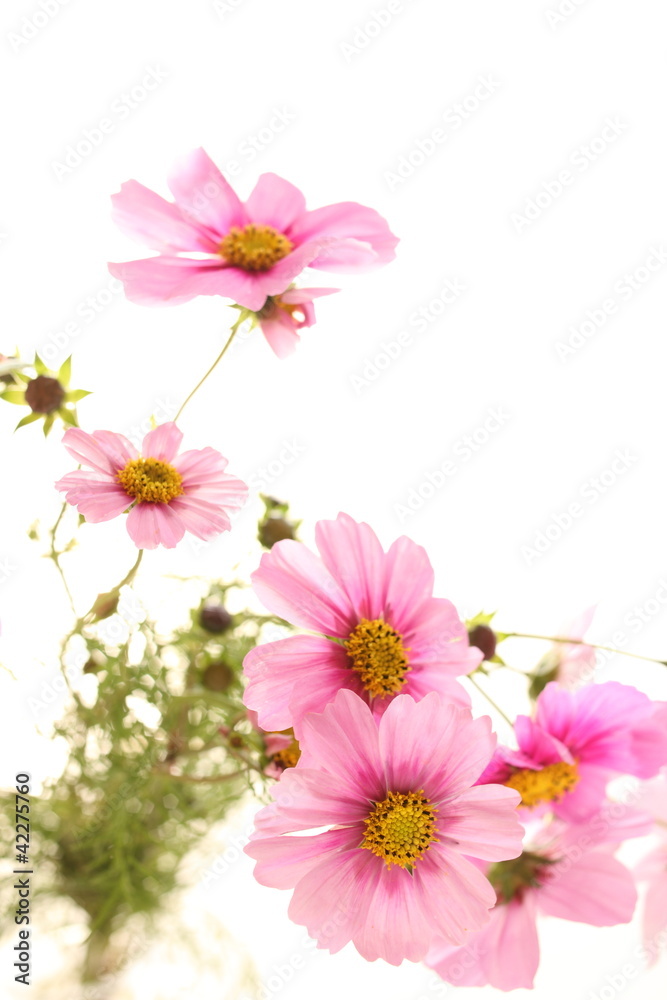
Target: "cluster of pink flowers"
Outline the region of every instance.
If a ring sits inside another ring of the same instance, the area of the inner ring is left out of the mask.
[[[586,684],[576,690],[552,681],[538,696],[533,717],[519,716],[514,725],[517,748],[498,746],[488,717],[473,719],[468,696],[459,679],[475,670],[482,658],[449,600],[433,597],[433,572],[424,549],[403,536],[385,552],[370,527],[343,515],[316,525],[317,556],[299,542],[283,540],[264,556],[253,578],[255,591],[269,610],[308,632],[258,646],[245,659],[247,707],[265,730],[294,732],[281,738],[299,749],[295,766],[274,767],[273,802],[259,813],[247,853],[256,860],[255,877],[266,886],[294,890],[288,914],[325,948],[335,952],[351,941],[366,959],[425,961],[445,979],[459,985],[492,985],[504,990],[532,986],[539,959],[536,916],[541,913],[603,927],[630,921],[638,898],[634,876],[613,854],[622,841],[650,833],[654,822],[645,806],[616,803],[607,798],[609,781],[623,775],[651,779],[667,766],[667,705],[654,703],[634,687],[616,683]],[[649,857],[639,873],[656,878],[647,909],[648,934],[667,925],[664,845]]]

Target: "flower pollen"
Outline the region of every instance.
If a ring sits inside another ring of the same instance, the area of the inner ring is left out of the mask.
[[[383,801],[374,803],[373,809],[365,821],[365,835],[361,846],[384,860],[389,870],[392,864],[411,871],[415,864],[438,838],[434,836],[436,811],[421,791],[417,792],[400,793],[390,792]]]
[[[516,770],[503,784],[521,793],[521,806],[532,807],[541,802],[558,801],[575,787],[579,780],[577,765],[562,761],[548,765],[540,770]]]
[[[234,226],[220,243],[218,252],[229,264],[251,272],[265,271],[289,254],[293,247],[292,241],[271,226],[250,224],[242,228]]]
[[[385,696],[397,693],[403,686],[410,668],[407,655],[408,650],[403,645],[402,637],[382,619],[367,620],[363,617],[344,643],[348,655],[352,661],[352,669],[358,673],[366,691],[372,696]]]
[[[129,461],[125,467],[116,473],[117,479],[127,494],[138,502],[159,503],[167,503],[184,493],[182,477],[172,465],[154,458],[140,458]]]

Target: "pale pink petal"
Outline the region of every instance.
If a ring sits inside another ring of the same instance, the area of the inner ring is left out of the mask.
[[[538,903],[541,911],[549,915],[600,927],[626,923],[632,919],[637,897],[634,881],[630,872],[617,860],[604,851],[590,851],[585,853],[576,862],[564,857],[558,864],[546,869],[545,875],[549,877],[539,890]]]
[[[309,243],[299,246],[265,272],[253,272],[256,288],[265,297],[256,305],[247,305],[256,312],[264,303],[266,297],[280,295],[287,290],[289,286],[302,272],[321,251],[325,243]],[[240,304],[245,305],[246,303],[237,298]]]
[[[185,530],[185,526],[181,517],[171,508],[171,504],[163,503],[138,503],[130,512],[126,521],[128,533],[138,548],[147,549],[154,549],[160,544],[172,549],[183,537]]]
[[[486,949],[486,942],[495,919],[496,909],[491,912],[490,922],[479,931],[469,936],[465,945],[460,947],[454,946],[437,937],[425,958],[425,964],[437,972],[442,979],[456,986],[484,986],[489,982],[483,970],[481,958]]]
[[[106,430],[99,430],[93,432],[92,436],[95,440],[106,453],[114,470],[122,469],[131,461],[138,457],[137,449],[132,444],[124,435],[114,432]]]
[[[643,940],[650,957],[649,965],[655,964],[660,955],[661,947],[664,948],[665,938],[665,932],[667,928],[667,868],[662,875],[649,887],[645,899],[643,917]]]
[[[295,288],[282,293],[280,297],[284,303],[291,304],[306,304],[314,299],[339,292],[342,289],[330,288],[303,288],[299,289]]]
[[[260,327],[269,345],[278,358],[284,359],[294,352],[300,340],[294,320],[283,310],[279,310],[271,317],[260,320]]]
[[[357,623],[355,613],[342,589],[325,568],[320,559],[302,544],[291,539],[276,543],[271,550],[263,555],[259,567],[252,575],[255,593],[269,610],[296,625],[328,635],[347,638]]]
[[[180,496],[173,500],[167,505],[159,506],[168,506],[183,528],[200,539],[206,540],[231,528],[231,523],[225,511],[215,505],[191,496]]]
[[[424,906],[419,892],[414,891],[413,879],[407,871],[397,866],[389,870],[382,871],[373,886],[366,886],[365,892],[371,897],[365,922],[353,941],[360,955],[370,962],[380,958],[397,967],[404,959],[415,962],[424,958],[433,936],[432,923],[429,908]]]
[[[56,483],[56,489],[66,492],[67,502],[78,508],[79,512],[89,523],[101,523],[119,515],[129,507],[132,502],[119,485],[111,481],[100,481],[98,472],[88,472],[81,470],[68,474]]]
[[[369,851],[353,847],[349,850],[329,854],[297,883],[288,912],[289,916],[293,921],[306,927],[310,937],[315,939],[320,947],[335,953],[356,936],[365,926],[373,889],[384,872],[383,862]]]
[[[195,260],[190,258],[161,256],[119,263],[109,263],[108,267],[111,274],[123,282],[126,296],[132,302],[143,305],[176,305],[186,302],[199,295],[221,295],[252,310],[261,309],[267,294],[262,287],[262,280],[258,272],[246,272],[234,267],[228,267],[221,258]]]
[[[327,270],[344,270],[349,267],[376,266],[393,260],[398,239],[391,233],[385,220],[374,210],[353,202],[342,202],[307,212],[293,228],[290,238],[303,242],[324,237],[333,237],[340,241],[338,246],[334,244],[320,257],[313,261],[313,266]]]
[[[380,752],[385,763],[387,787],[396,791],[423,789],[426,796],[435,803],[452,798],[473,785],[492,757],[496,744],[496,737],[491,728],[491,720],[486,716],[471,721],[469,712],[446,703],[435,691],[418,702],[406,695],[394,699],[382,717],[379,728]]]
[[[301,754],[299,767],[321,769],[334,775],[353,788],[364,802],[381,801],[386,797],[387,790],[393,790],[385,783],[384,770],[379,748],[378,729],[370,709],[356,694],[348,690],[341,690],[321,715],[309,714],[303,719],[299,735]]]
[[[167,463],[173,462],[182,441],[183,435],[174,422],[167,422],[148,432],[143,439],[142,448],[143,457],[151,457]]]
[[[242,204],[220,171],[203,149],[199,148],[181,157],[172,170],[168,179],[169,188],[186,217],[195,220],[208,227],[212,233],[224,236],[232,226],[244,226],[248,220]]]
[[[174,467],[178,470],[187,486],[191,487],[205,484],[220,478],[220,474],[226,469],[228,462],[218,451],[210,447],[204,449],[190,450],[183,452],[174,459]]]
[[[590,820],[599,809],[606,796],[607,787],[612,774],[609,770],[580,762],[577,766],[579,780],[576,786],[560,800],[553,803],[553,810],[558,817],[573,823],[581,823]]]
[[[366,523],[358,523],[346,514],[340,513],[335,521],[318,521],[316,528],[316,543],[322,559],[332,576],[345,592],[351,605],[359,618],[378,619],[384,616],[385,609],[384,586],[384,570],[385,554],[373,530]]]
[[[348,657],[344,648],[328,639],[319,636],[297,635],[257,646],[246,655],[244,662],[244,673],[248,681],[243,704],[257,712],[260,726],[265,729],[278,731],[292,727],[308,711],[320,712],[353,675]],[[296,710],[292,703],[296,691],[298,698]]]
[[[364,835],[364,821],[368,816],[370,809],[369,801],[361,797],[348,778],[305,767],[300,761],[297,766],[284,770],[281,779],[271,788],[276,805],[275,817],[271,821],[272,832],[290,833],[330,826],[356,826],[356,834],[353,838],[354,846],[360,846]]]
[[[489,911],[496,903],[496,893],[483,873],[466,858],[441,843],[434,843],[415,866],[413,877],[413,892],[418,893],[426,910],[431,915],[433,938],[440,936],[450,943],[460,945],[468,939],[469,935],[484,926],[489,921]]]
[[[528,890],[521,901],[497,905],[492,912],[491,925],[485,939],[485,949],[481,959],[487,983],[505,992],[520,988],[532,989],[540,958],[536,918],[536,894]]]
[[[107,452],[92,435],[78,428],[69,428],[63,436],[62,442],[69,454],[79,463],[87,466],[101,473],[109,475],[113,478],[118,467],[112,463]]]
[[[407,673],[407,680],[400,693],[411,695],[415,700],[420,700],[432,691],[439,693],[446,702],[461,708],[470,709],[471,705],[471,698],[469,692],[455,678],[448,675],[441,665],[430,665],[424,668],[420,665],[419,669],[414,669]],[[380,709],[383,700],[387,708],[391,699],[376,699],[374,701],[374,710]]]
[[[420,610],[425,601],[433,596],[434,572],[425,550],[405,536],[400,536],[390,547],[384,560],[384,595],[387,613],[396,624],[395,627],[403,634],[407,634],[417,627],[421,617]]]
[[[271,226],[282,234],[289,235],[290,227],[304,215],[306,210],[305,199],[301,191],[292,184],[273,173],[265,173],[260,176],[253,190],[245,204],[246,213],[249,220],[258,224]]]
[[[439,810],[437,821],[439,839],[463,854],[488,861],[502,861],[517,857],[521,854],[524,829],[518,820],[516,808],[520,800],[519,794],[511,789],[497,785],[476,786],[462,793]]]
[[[112,196],[112,219],[126,235],[155,250],[167,252],[189,251],[215,253],[218,245],[206,230],[190,220],[186,219],[178,206],[171,203],[136,181],[130,180],[122,185],[119,193]]]
[[[277,889],[289,889],[294,887],[301,878],[318,865],[331,853],[337,853],[342,849],[353,847],[357,834],[347,829],[330,830],[313,836],[298,836],[254,837],[244,848],[244,852],[258,862],[254,870],[255,877],[260,884]]]

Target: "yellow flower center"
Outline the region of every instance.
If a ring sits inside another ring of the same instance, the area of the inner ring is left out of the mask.
[[[270,226],[250,224],[243,228],[233,227],[220,243],[218,253],[230,264],[248,271],[266,271],[291,252],[293,245],[289,239]]]
[[[431,844],[439,839],[435,835],[435,810],[422,792],[399,793],[390,792],[382,802],[376,802],[365,823],[365,835],[361,846],[384,860],[388,868],[394,865],[411,870]]]
[[[537,770],[518,770],[505,781],[505,785],[518,791],[521,795],[521,806],[532,807],[541,802],[558,801],[575,787],[579,780],[577,765],[564,762],[558,762]]]
[[[380,619],[370,620],[363,618],[352,632],[344,645],[352,662],[352,669],[359,674],[362,683],[371,696],[385,696],[396,693],[403,687],[407,673],[410,669],[407,654],[408,650],[403,645],[402,637],[384,621]]]
[[[167,503],[184,493],[182,477],[172,465],[153,458],[139,458],[129,462],[125,467],[116,473],[117,479],[129,497],[133,498],[138,502]]]
[[[301,753],[299,744],[294,738],[291,744],[272,755],[272,762],[285,769],[295,767],[300,757]]]

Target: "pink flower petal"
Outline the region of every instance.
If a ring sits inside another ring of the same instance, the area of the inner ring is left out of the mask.
[[[143,457],[151,457],[167,463],[172,463],[179,449],[183,437],[182,433],[173,422],[167,422],[148,432],[143,439],[142,448]]]
[[[218,451],[210,447],[202,449],[185,451],[175,458],[173,465],[181,475],[189,488],[207,484],[221,479],[228,462]]]
[[[186,217],[194,220],[208,227],[212,234],[225,235],[233,225],[242,227],[249,221],[239,199],[220,171],[203,149],[199,148],[182,157],[176,164],[169,176],[168,183],[178,205],[183,211]]]
[[[278,543],[268,552],[263,555],[258,569],[252,575],[253,586],[258,597],[269,610],[296,625],[328,635],[347,638],[357,623],[355,613],[343,591],[318,558],[301,543],[291,540],[286,540]]]
[[[353,202],[342,202],[307,212],[293,228],[290,237],[302,242],[324,237],[334,237],[341,241],[341,245],[332,247],[321,257],[313,261],[313,266],[326,270],[342,270],[347,267],[360,265],[375,266],[393,260],[398,239],[391,233],[385,220],[374,210]]]
[[[567,858],[547,870],[549,878],[539,891],[538,902],[541,911],[549,915],[600,927],[626,923],[632,919],[637,897],[636,889],[631,873],[617,860],[604,851],[589,851],[574,862]]]
[[[656,962],[665,943],[665,930],[667,930],[667,866],[662,874],[658,877],[648,889],[645,900],[643,918],[643,940],[650,957],[650,966]]]
[[[116,517],[128,508],[132,502],[119,485],[111,481],[100,481],[98,472],[76,471],[67,475],[56,483],[56,489],[66,491],[67,502],[77,507],[88,523],[100,523]]]
[[[475,786],[442,807],[438,815],[438,834],[442,842],[454,845],[457,851],[470,856],[488,861],[501,861],[517,857],[521,854],[524,829],[517,817],[516,808],[520,800],[518,793],[498,785]]]
[[[186,302],[199,295],[218,295],[226,297],[253,310],[261,309],[267,294],[261,287],[261,279],[253,273],[226,266],[221,258],[197,260],[183,257],[161,256],[108,265],[110,273],[124,283],[125,293],[130,301],[144,305],[176,305]]]
[[[129,512],[126,523],[129,535],[138,548],[147,549],[153,549],[161,544],[168,548],[174,548],[182,538],[185,532],[185,525],[182,519],[172,508],[172,504],[162,503],[139,503]]]
[[[260,321],[261,329],[270,347],[278,358],[284,359],[294,352],[300,340],[295,323],[288,314],[280,310],[273,316]]]
[[[381,872],[371,889],[367,886],[366,891],[370,897],[370,903],[364,924],[354,939],[355,947],[366,960],[374,961],[380,958],[395,966],[400,965],[404,959],[415,962],[424,958],[433,935],[430,913],[423,905],[419,893],[414,891],[413,880],[407,871],[399,868]]]
[[[536,894],[527,890],[522,900],[498,905],[492,911],[491,926],[485,935],[485,947],[482,957],[482,965],[489,984],[500,990],[509,991],[519,988],[532,988],[539,963],[540,956],[536,917]]]
[[[384,568],[384,590],[387,613],[396,624],[396,628],[403,634],[407,634],[420,623],[421,606],[432,596],[434,583],[434,572],[425,550],[403,535],[392,544],[386,556]]]
[[[138,454],[136,449],[124,435],[115,432],[104,430],[93,431],[92,437],[106,453],[114,470],[122,469],[131,461],[137,458]]]
[[[441,665],[437,664],[409,672],[404,686],[400,692],[409,695],[416,700],[420,700],[431,692],[435,691],[442,696],[445,701],[460,708],[471,709],[471,700],[469,692],[454,678],[445,673]],[[380,699],[375,699],[374,706],[376,710],[380,707]],[[385,699],[387,708],[391,699]]]
[[[290,227],[304,215],[306,210],[305,199],[301,191],[292,184],[273,173],[265,173],[260,176],[250,196],[244,205],[248,219],[255,223],[272,227],[282,234],[289,235]]]
[[[303,830],[311,830],[328,826],[356,826],[356,833],[352,843],[358,847],[363,839],[364,831],[363,821],[367,818],[371,807],[368,801],[357,794],[355,788],[351,787],[348,779],[318,770],[310,770],[299,762],[297,766],[284,771],[280,781],[273,787],[272,792],[277,807],[275,820],[271,824],[272,831],[290,833]]]
[[[282,301],[288,304],[306,304],[314,299],[339,292],[342,289],[330,288],[303,288],[299,289],[295,288],[280,294]]]
[[[248,681],[243,704],[257,711],[260,725],[263,729],[278,731],[292,727],[308,711],[321,712],[352,675],[349,659],[344,648],[328,639],[319,636],[297,635],[257,646],[248,653],[244,661],[244,673]],[[296,692],[299,697],[296,712],[292,703]]]
[[[219,507],[207,502],[191,496],[180,496],[173,500],[167,505],[159,506],[168,506],[183,528],[202,540],[206,540],[231,528],[231,523],[227,514]]]
[[[491,721],[487,716],[471,721],[469,712],[447,704],[435,691],[418,702],[406,695],[394,699],[382,717],[379,728],[380,754],[385,763],[387,787],[393,791],[405,791],[423,789],[426,796],[435,803],[452,798],[473,785],[492,757],[496,744],[496,737],[491,730]]]
[[[136,181],[132,180],[123,184],[119,193],[112,196],[113,220],[125,234],[152,249],[165,252],[189,251],[215,253],[218,245],[202,227],[184,217],[179,207],[169,202]]]
[[[293,888],[301,878],[318,865],[330,854],[337,854],[343,849],[353,846],[357,834],[347,829],[330,830],[313,836],[275,837],[260,837],[253,839],[244,848],[244,852],[258,862],[254,870],[255,879],[262,885],[279,889]]]
[[[384,583],[384,569],[385,555],[376,535],[367,524],[356,522],[346,514],[340,513],[335,521],[318,521],[316,528],[316,543],[322,559],[332,576],[345,592],[358,618],[377,619],[383,617],[385,610]]]
[[[467,859],[442,843],[434,843],[415,867],[413,876],[414,892],[418,893],[431,916],[433,938],[440,936],[452,944],[460,945],[466,941],[471,932],[477,931],[489,921],[489,911],[495,904],[496,894],[485,875]]]
[[[93,436],[78,428],[69,428],[63,436],[62,442],[69,454],[79,463],[87,466],[103,474],[107,474],[113,479],[116,471],[119,466],[112,463],[107,452]]]

